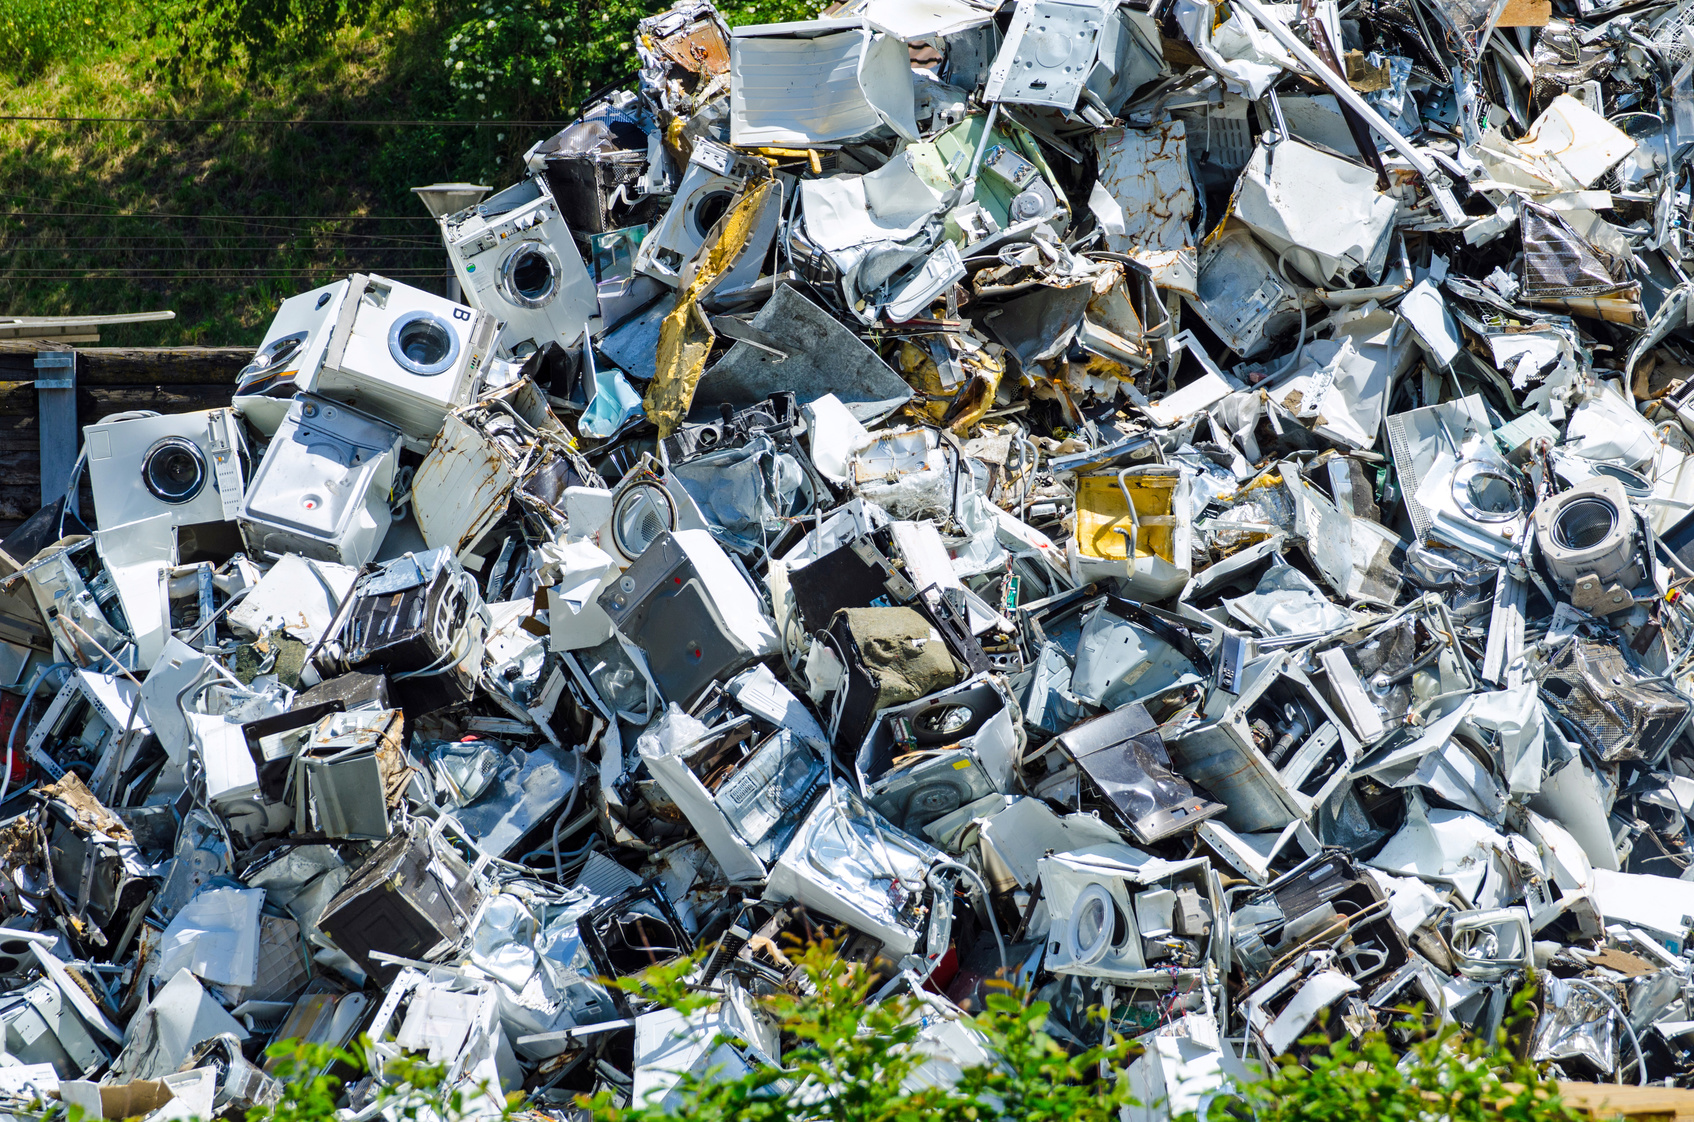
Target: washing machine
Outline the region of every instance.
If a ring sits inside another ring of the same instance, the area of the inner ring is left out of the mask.
[[[403,439],[399,429],[329,398],[303,393],[297,394],[258,467],[240,508],[239,525],[249,553],[275,559],[292,552],[308,558],[361,567],[376,556],[392,520],[389,501]]]
[[[298,389],[342,402],[399,428],[411,448],[424,453],[450,410],[469,402],[494,350],[499,323],[492,315],[377,275],[353,274],[322,362],[313,379],[297,378]]]
[[[520,357],[553,341],[567,348],[576,345],[599,307],[596,287],[544,178],[528,178],[472,207],[440,218],[443,238],[466,301],[473,307],[489,313],[502,322],[499,341],[504,350]]]
[[[107,528],[167,514],[173,526],[234,520],[243,496],[245,443],[239,419],[232,409],[219,409],[161,416],[138,416],[87,425],[83,430],[89,478],[99,527]]]
[[[635,269],[673,288],[680,286],[683,267],[704,246],[718,220],[734,206],[749,185],[748,174],[757,169],[734,151],[704,139],[698,140],[669,210],[644,239],[635,257]],[[751,223],[745,244],[739,249],[715,285],[720,291],[729,291],[757,279],[780,220],[783,197],[792,198],[792,189],[771,187],[765,195]]]
[[[291,297],[282,303],[252,360],[239,372],[232,404],[248,423],[267,436],[273,435],[283,420],[298,389],[309,388],[321,363],[351,282],[344,280]]]

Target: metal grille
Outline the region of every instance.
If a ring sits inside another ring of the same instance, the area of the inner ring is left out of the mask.
[[[1562,716],[1572,723],[1604,762],[1656,758],[1678,733],[1689,715],[1689,703],[1657,681],[1648,679],[1636,668],[1628,664],[1618,648],[1604,641],[1574,638],[1542,665],[1537,677],[1544,698]]]
[[[1694,52],[1683,32],[1694,27],[1694,6],[1682,4],[1672,10],[1664,21],[1653,30],[1649,40],[1657,47],[1679,68],[1694,56]]]

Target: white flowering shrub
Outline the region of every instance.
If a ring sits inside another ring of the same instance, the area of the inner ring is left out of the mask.
[[[601,86],[636,68],[630,33],[635,23],[659,7],[643,0],[533,0],[529,2],[472,4],[445,38],[443,67],[463,116],[554,120]]]

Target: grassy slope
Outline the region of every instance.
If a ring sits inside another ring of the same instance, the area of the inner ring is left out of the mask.
[[[375,271],[439,290],[447,267],[432,221],[407,188],[435,181],[474,177],[498,187],[519,173],[516,155],[548,130],[488,128],[44,123],[0,121],[0,314],[89,314],[169,308],[178,313],[175,322],[105,329],[103,345],[255,345],[281,298],[356,270]],[[24,80],[0,74],[0,114],[320,120],[440,119],[451,115],[433,60],[437,21],[406,7],[338,36],[320,52],[275,74],[233,72],[200,79],[187,89],[149,78],[162,48],[143,36],[145,14],[136,5],[109,16],[110,39]]]

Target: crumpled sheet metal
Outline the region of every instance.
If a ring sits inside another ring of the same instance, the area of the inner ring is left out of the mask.
[[[1388,1029],[1410,1005],[1490,1041],[1501,1028],[1575,1100],[1630,1082],[1693,1089],[1694,743],[1694,362],[1686,174],[1694,123],[1687,6],[1434,0],[1288,6],[849,0],[826,19],[731,29],[707,0],[684,0],[636,28],[638,72],[524,157],[563,224],[500,208],[544,194],[537,180],[485,199],[474,306],[366,276],[395,347],[348,345],[341,313],[285,303],[243,383],[304,355],[286,399],[238,395],[235,518],[195,525],[158,491],[214,446],[199,416],[134,416],[90,430],[94,511],[49,507],[0,543],[0,718],[13,733],[0,800],[0,1019],[24,1086],[53,1074],[71,1102],[151,1104],[149,1077],[181,1090],[155,1122],[274,1098],[274,1040],[369,1041],[378,1083],[401,1057],[442,1059],[477,1122],[520,1093],[535,1116],[574,1122],[578,1093],[675,1096],[677,1070],[779,1068],[784,1044],[755,999],[795,989],[789,939],[816,939],[924,1004],[932,1074],[989,1056],[961,1019],[1008,980],[1048,1005],[1047,1034],[1075,1050],[1099,1040],[1101,1010],[1146,1049],[1130,1068],[1147,1122],[1224,1095],[1242,1060],[1306,1063],[1311,1036]],[[314,410],[330,454],[339,419],[400,396],[419,408],[386,445],[433,450],[380,495],[263,472],[282,409]],[[700,948],[715,1009],[684,1018],[608,982]],[[268,511],[340,507],[366,512],[354,535],[275,557]],[[594,277],[598,313],[536,339],[554,259],[582,259]],[[382,1110],[363,1085],[338,1105],[372,1121]],[[1510,997],[1533,978],[1541,997],[1518,1026]]]
[[[1148,268],[1157,284],[1189,296],[1196,296],[1196,258],[1190,228],[1194,207],[1193,186],[1189,178],[1186,129],[1182,121],[1172,121],[1148,130],[1117,128],[1100,130],[1093,138],[1100,169],[1100,184],[1107,198],[1091,195],[1090,206],[1106,231],[1108,248],[1125,253]]]
[[[679,427],[687,413],[716,335],[698,303],[727,269],[749,237],[755,221],[774,185],[767,181],[755,185],[732,206],[724,218],[718,236],[704,258],[693,266],[693,274],[680,289],[674,308],[661,322],[656,354],[656,371],[644,402],[645,409],[659,429],[661,438],[668,436]]]

